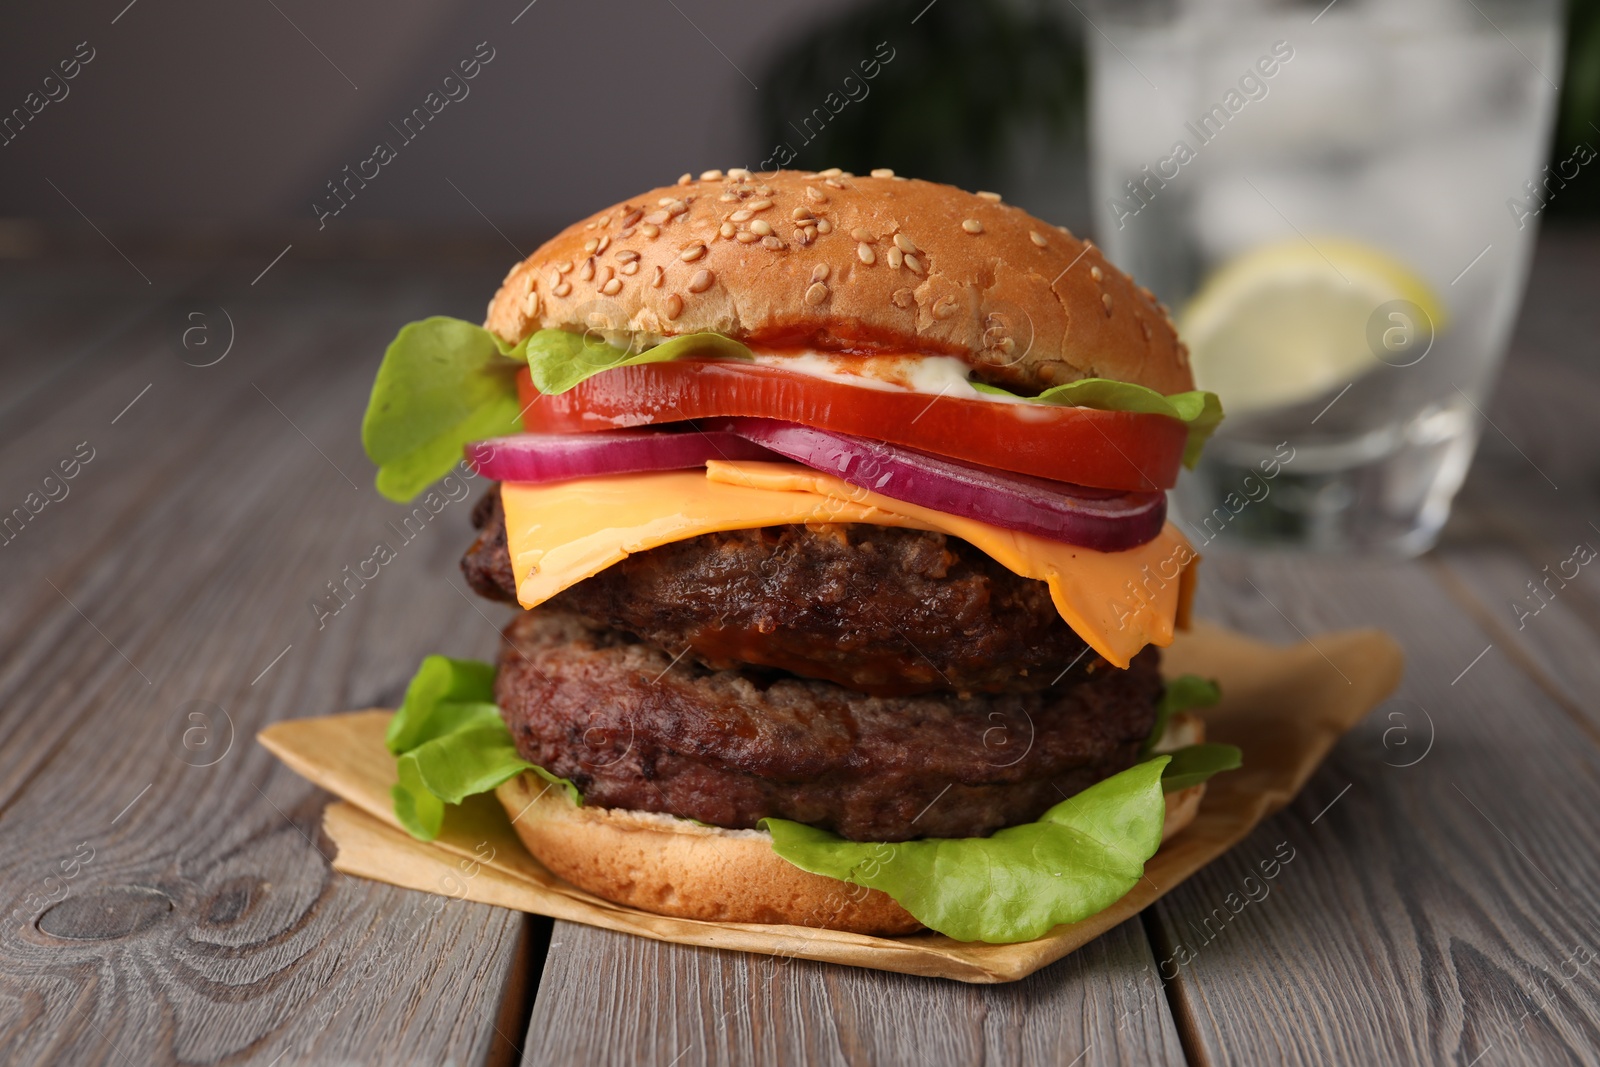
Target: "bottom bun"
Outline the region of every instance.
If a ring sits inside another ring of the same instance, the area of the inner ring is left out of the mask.
[[[801,870],[773,852],[769,835],[762,831],[718,828],[658,813],[575,806],[562,789],[553,787],[530,771],[501,784],[496,793],[528,851],[554,874],[577,887],[606,900],[657,914],[700,920],[818,927],[878,936],[902,935],[922,929],[922,925],[884,892]],[[1206,787],[1202,783],[1167,796],[1162,841],[1169,839],[1193,821]]]

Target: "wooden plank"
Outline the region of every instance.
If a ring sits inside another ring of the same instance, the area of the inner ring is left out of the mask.
[[[1594,235],[1557,234],[1542,242],[1509,365],[1489,409],[1482,453],[1461,495],[1456,515],[1436,555],[1446,589],[1483,624],[1498,647],[1517,659],[1592,736],[1600,739],[1600,660],[1593,655],[1600,628],[1600,482],[1595,462],[1600,450],[1600,369],[1593,365],[1594,338],[1600,335],[1600,306],[1591,297],[1600,285],[1600,243]]]
[[[1478,658],[1490,639],[1447,596],[1426,566],[1213,556],[1202,584],[1202,610],[1244,631],[1287,640],[1328,628],[1382,622],[1408,649],[1408,674],[1400,694],[1342,742],[1302,797],[1229,855],[1165,898],[1155,907],[1158,957],[1171,960],[1180,1024],[1208,1061],[1285,1063],[1470,1062],[1520,1063],[1591,1062],[1600,1042],[1600,963],[1570,964],[1575,946],[1597,946],[1600,864],[1600,750],[1525,674],[1493,652]],[[1267,884],[1259,867],[1282,847],[1294,856]]]
[[[600,1065],[652,1063],[682,1067],[755,1064],[962,1063],[1050,1064],[1123,1062],[1182,1063],[1183,1055],[1139,922],[1130,921],[1053,966],[1015,984],[980,986],[789,959],[693,948],[645,940],[569,923],[557,922],[525,1044],[524,1064]]]
[[[106,424],[134,382],[156,382],[61,506],[6,549],[0,664],[0,897],[11,917],[0,931],[0,1061],[201,1063],[246,1057],[265,1062],[488,1062],[506,1057],[520,1026],[531,928],[521,915],[332,875],[317,824],[324,797],[281,768],[250,740],[266,721],[392,698],[425,651],[486,655],[495,645],[493,618],[446,586],[468,531],[465,503],[443,514],[319,633],[306,602],[346,565],[365,557],[400,510],[374,495],[355,432],[376,353],[399,321],[477,301],[493,277],[420,286],[405,280],[307,268],[239,301],[250,325],[238,355],[205,372],[182,366],[153,334],[93,355],[82,373],[43,383],[36,402],[54,406],[47,430]],[[0,447],[0,486],[33,469],[43,447],[20,439]]]

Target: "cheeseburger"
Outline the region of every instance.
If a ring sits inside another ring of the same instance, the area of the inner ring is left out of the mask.
[[[396,816],[418,838],[431,838],[468,795],[495,791],[529,851],[557,877],[612,903],[694,919],[799,925],[892,936],[926,928],[963,940],[1024,941],[1108,907],[1139,880],[1144,861],[1193,817],[1208,775],[1238,765],[1238,750],[1204,742],[1190,707],[1215,700],[1214,686],[1194,677],[1163,680],[1158,652],[1186,622],[1197,555],[1166,515],[1166,492],[1222,415],[1214,397],[1194,390],[1186,353],[1163,307],[1086,243],[1000,199],[881,172],[734,171],[690,175],[578,221],[509,271],[481,326],[440,317],[406,325],[385,354],[362,431],[383,494],[409,502],[451,471],[491,482],[472,515],[478,533],[460,565],[478,595],[518,607],[494,664],[427,657],[389,728]]]

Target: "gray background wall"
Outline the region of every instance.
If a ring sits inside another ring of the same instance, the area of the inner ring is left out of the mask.
[[[761,158],[752,125],[754,78],[775,47],[849,1],[605,0],[500,0],[468,5],[406,0],[334,3],[311,0],[100,0],[70,4],[35,1],[0,15],[0,114],[9,113],[85,40],[96,56],[0,153],[0,218],[78,219],[67,198],[99,225],[211,222],[233,227],[314,221],[311,203],[343,166],[368,157],[377,139],[399,140],[390,129],[484,40],[495,51],[464,99],[448,105],[328,228],[355,220],[401,219],[425,225],[485,225],[471,203],[503,229],[539,233],[686,170],[749,164]]]

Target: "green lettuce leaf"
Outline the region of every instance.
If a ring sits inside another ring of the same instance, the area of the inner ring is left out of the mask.
[[[691,355],[750,360],[754,356],[746,346],[728,337],[707,332],[679,336],[638,352],[614,346],[594,337],[557,329],[543,329],[531,335],[523,344],[533,383],[543,394],[559,394],[569,390],[596,373],[617,367],[668,361]]]
[[[387,728],[386,745],[397,758],[398,782],[391,791],[396,816],[406,830],[421,840],[433,840],[440,830],[446,806],[460,803],[468,796],[489,791],[528,769],[564,789],[575,804],[582,801],[575,786],[520,758],[493,698],[494,667],[489,664],[434,655],[425,658],[407,688],[405,699]]]
[[[1184,422],[1189,430],[1182,462],[1192,469],[1197,462],[1205,444],[1223,418],[1223,410],[1216,394],[1200,390],[1164,395],[1142,385],[1101,378],[1088,378],[1053,387],[1033,397],[1020,397],[1032,401],[1115,411],[1161,414]],[[975,382],[972,387],[982,392],[998,395],[1020,396],[1001,387]]]
[[[1218,773],[1239,768],[1242,764],[1242,753],[1236,746],[1217,743],[1202,743],[1182,747],[1169,753],[1171,760],[1163,771],[1162,786],[1165,792],[1176,792],[1198,784]]]
[[[599,335],[544,328],[512,348],[478,325],[446,317],[434,317],[405,325],[388,348],[377,375],[362,425],[363,446],[378,470],[377,487],[386,498],[407,502],[461,461],[462,447],[472,441],[521,430],[515,371],[524,360],[540,393],[562,394],[600,371],[697,355],[726,359],[752,359],[749,348],[732,339],[709,331],[676,337],[640,351],[607,343]],[[1035,402],[1160,414],[1183,421],[1189,429],[1183,462],[1191,468],[1223,414],[1215,394],[1193,391],[1165,396],[1143,386],[1104,379],[1086,379],[1051,388],[1035,397],[1018,397]],[[1018,396],[995,385],[972,383],[979,392]]]
[[[1166,681],[1162,696],[1156,704],[1156,722],[1142,749],[1142,754],[1148,754],[1160,743],[1169,721],[1174,714],[1194,708],[1214,706],[1220,699],[1220,689],[1216,682],[1190,673]]]
[[[1033,940],[1058,924],[1078,921],[1105,909],[1128,892],[1142,876],[1144,862],[1158,850],[1165,809],[1160,776],[1169,759],[1163,756],[1142,763],[1062,801],[1033,823],[1003,829],[986,838],[929,839],[888,844],[848,841],[830,832],[781,819],[762,820],[779,855],[802,869],[886,892],[927,927],[959,940],[1005,943]]]
[[[407,502],[461,461],[463,446],[470,441],[517,432],[521,429],[514,375],[518,367],[491,333],[468,322],[444,317],[434,317],[405,325],[388,347],[376,377],[362,425],[362,442],[369,458],[378,468],[376,486],[383,496],[399,502]]]

